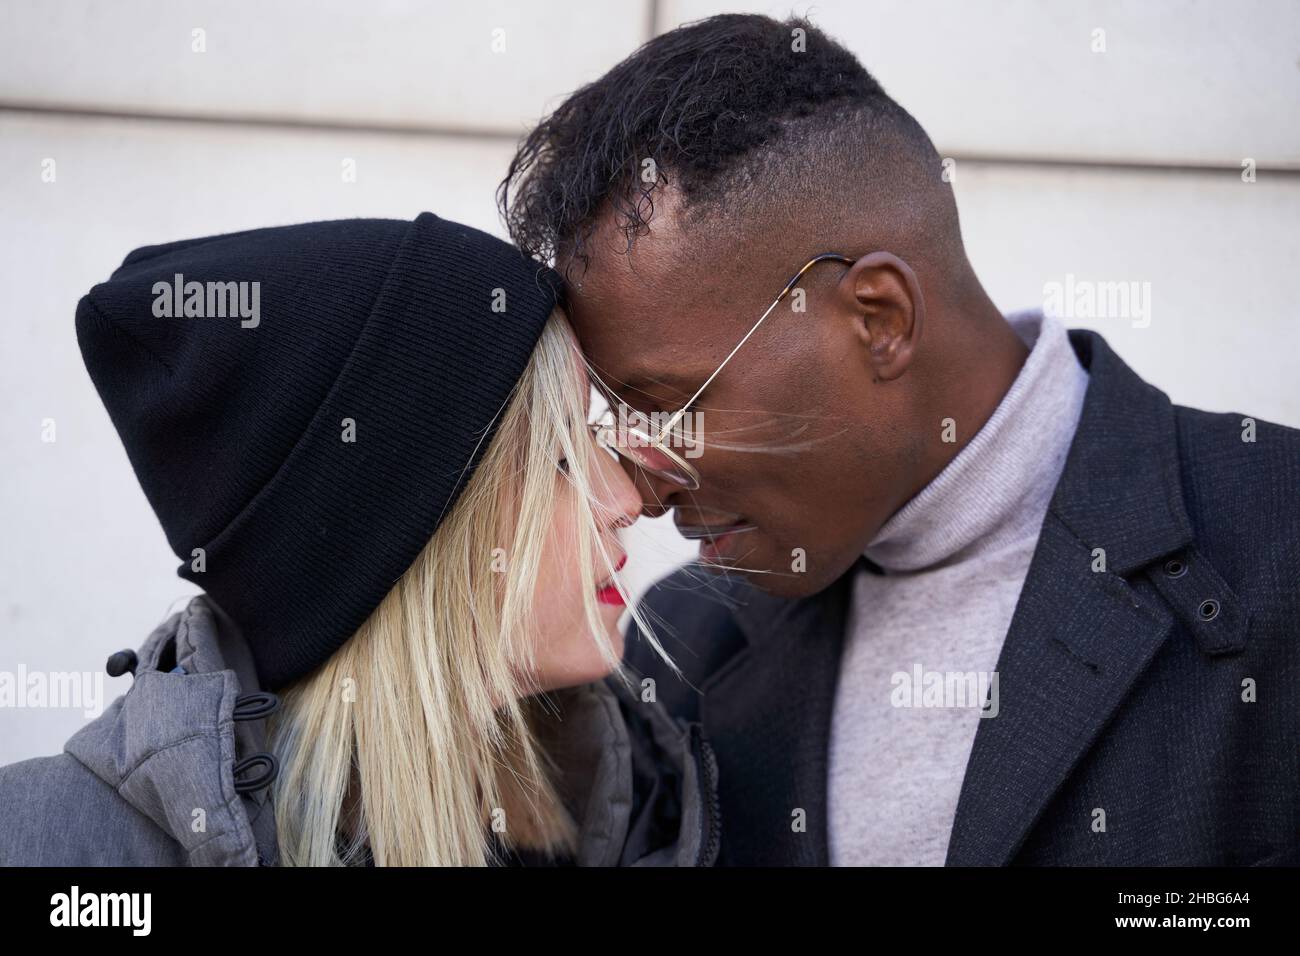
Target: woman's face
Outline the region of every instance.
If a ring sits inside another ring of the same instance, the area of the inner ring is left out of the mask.
[[[537,599],[534,606],[537,626],[536,671],[531,677],[539,690],[549,690],[592,682],[605,676],[611,670],[589,632],[584,606],[584,581],[578,565],[577,531],[580,504],[563,475],[556,471],[556,508],[546,543],[537,584]],[[595,516],[606,550],[617,568],[627,559],[617,531],[633,522],[641,511],[640,495],[620,464],[591,439],[584,444],[597,502]],[[592,554],[601,623],[618,657],[623,655],[623,637],[617,625],[625,607],[600,554]]]

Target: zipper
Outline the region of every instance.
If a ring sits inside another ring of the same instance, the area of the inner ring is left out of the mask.
[[[703,735],[702,724],[693,721],[689,726],[691,751],[696,764],[698,778],[704,807],[700,815],[699,854],[695,862],[695,866],[713,866],[717,858],[721,836],[721,816],[717,791],[718,771],[716,756],[711,746]]]

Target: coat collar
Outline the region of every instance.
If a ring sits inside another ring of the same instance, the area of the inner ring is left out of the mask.
[[[1069,334],[1074,350],[1091,377],[1080,423],[1064,470],[1049,508],[1083,543],[1105,548],[1108,571],[1124,575],[1192,542],[1192,531],[1183,500],[1174,408],[1166,395],[1137,376],[1095,332],[1073,329]]]
[[[1173,617],[1162,603],[1141,600],[1122,576],[1189,545],[1193,536],[1181,493],[1174,409],[1166,396],[1133,373],[1095,332],[1072,330],[1070,343],[1091,377],[1083,411],[999,660],[1000,716],[981,721],[963,785],[949,847],[948,864],[1002,864],[1009,861],[1056,790],[1108,720],[1170,632]],[[733,613],[748,646],[704,687],[705,728],[719,754],[725,808],[723,858],[728,863],[827,863],[827,748],[851,583],[860,562],[823,593],[796,600],[777,599],[746,585],[732,585],[739,605]],[[1105,549],[1107,573],[1093,572],[1095,547]],[[803,809],[806,831],[790,826]]]
[[[132,686],[96,719],[68,739],[65,749],[182,847],[191,865],[256,865],[275,857],[274,816],[266,789],[242,795],[235,788],[235,764],[239,758],[265,749],[265,719],[237,719],[236,708],[243,693],[258,689],[251,656],[236,627],[202,595],[157,627],[140,649]]]
[[[1062,783],[1088,750],[1172,631],[1174,616],[1168,605],[1135,588],[1129,578],[1162,557],[1190,546],[1193,537],[1182,494],[1175,411],[1167,396],[1134,374],[1096,333],[1074,330],[1070,340],[1091,378],[1083,412],[1064,470],[1054,495],[998,662],[1000,714],[980,722],[965,775],[948,848],[947,865],[1004,865],[1010,863]]]
[[[553,770],[558,792],[578,823],[578,840],[573,860],[579,866],[712,866],[716,857],[718,828],[715,818],[716,782],[707,764],[708,758],[699,735],[675,722],[660,702],[642,699],[618,674],[604,680],[547,693],[536,726],[537,740]]]

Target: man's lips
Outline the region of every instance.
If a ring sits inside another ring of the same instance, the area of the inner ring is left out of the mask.
[[[725,522],[712,522],[705,524],[692,524],[680,523],[676,525],[678,532],[684,537],[690,540],[712,539],[716,540],[725,535],[739,533],[756,529],[756,525],[742,518],[738,518]]]
[[[715,562],[723,558],[726,546],[738,536],[756,529],[756,525],[739,516],[728,516],[724,521],[712,521],[706,524],[677,524],[678,531],[689,540],[698,540],[700,544],[699,557],[701,561]]]
[[[672,520],[677,526],[677,533],[690,541],[698,541],[704,538],[719,538],[725,535],[737,535],[743,531],[751,531],[759,526],[737,514],[720,514],[714,518],[696,518],[690,523],[679,514]]]

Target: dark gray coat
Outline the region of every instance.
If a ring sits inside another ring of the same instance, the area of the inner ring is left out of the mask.
[[[257,712],[268,696],[261,695],[249,651],[237,628],[207,599],[199,596],[157,628],[140,648],[132,688],[68,741],[62,753],[0,767],[0,866],[37,865],[273,866],[278,857],[269,775],[257,756],[265,751],[265,720]],[[639,702],[614,679],[554,694],[560,715],[545,743],[560,772],[560,788],[580,827],[579,865],[711,865],[717,851],[716,768],[698,727],[674,723],[659,704]]]
[[[1300,854],[1300,431],[1259,421],[1254,441],[1243,441],[1243,414],[1209,414],[1182,407],[1136,376],[1096,333],[1074,330],[1070,341],[1090,377],[1083,413],[998,661],[1000,713],[979,723],[953,823],[948,865],[1192,866],[1296,864]],[[657,679],[660,697],[678,718],[700,722],[718,754],[725,831],[719,865],[824,865],[828,862],[827,753],[853,570],[817,596],[788,600],[764,594],[737,576],[712,579],[708,588],[688,569],[670,578],[646,597],[647,616],[660,622],[687,681],[675,679],[631,639],[628,664]],[[1092,827],[1097,807],[1105,810],[1108,827],[1102,834]],[[1095,571],[1095,548],[1106,550],[1106,571]],[[791,827],[794,810],[805,812],[806,828]]]

